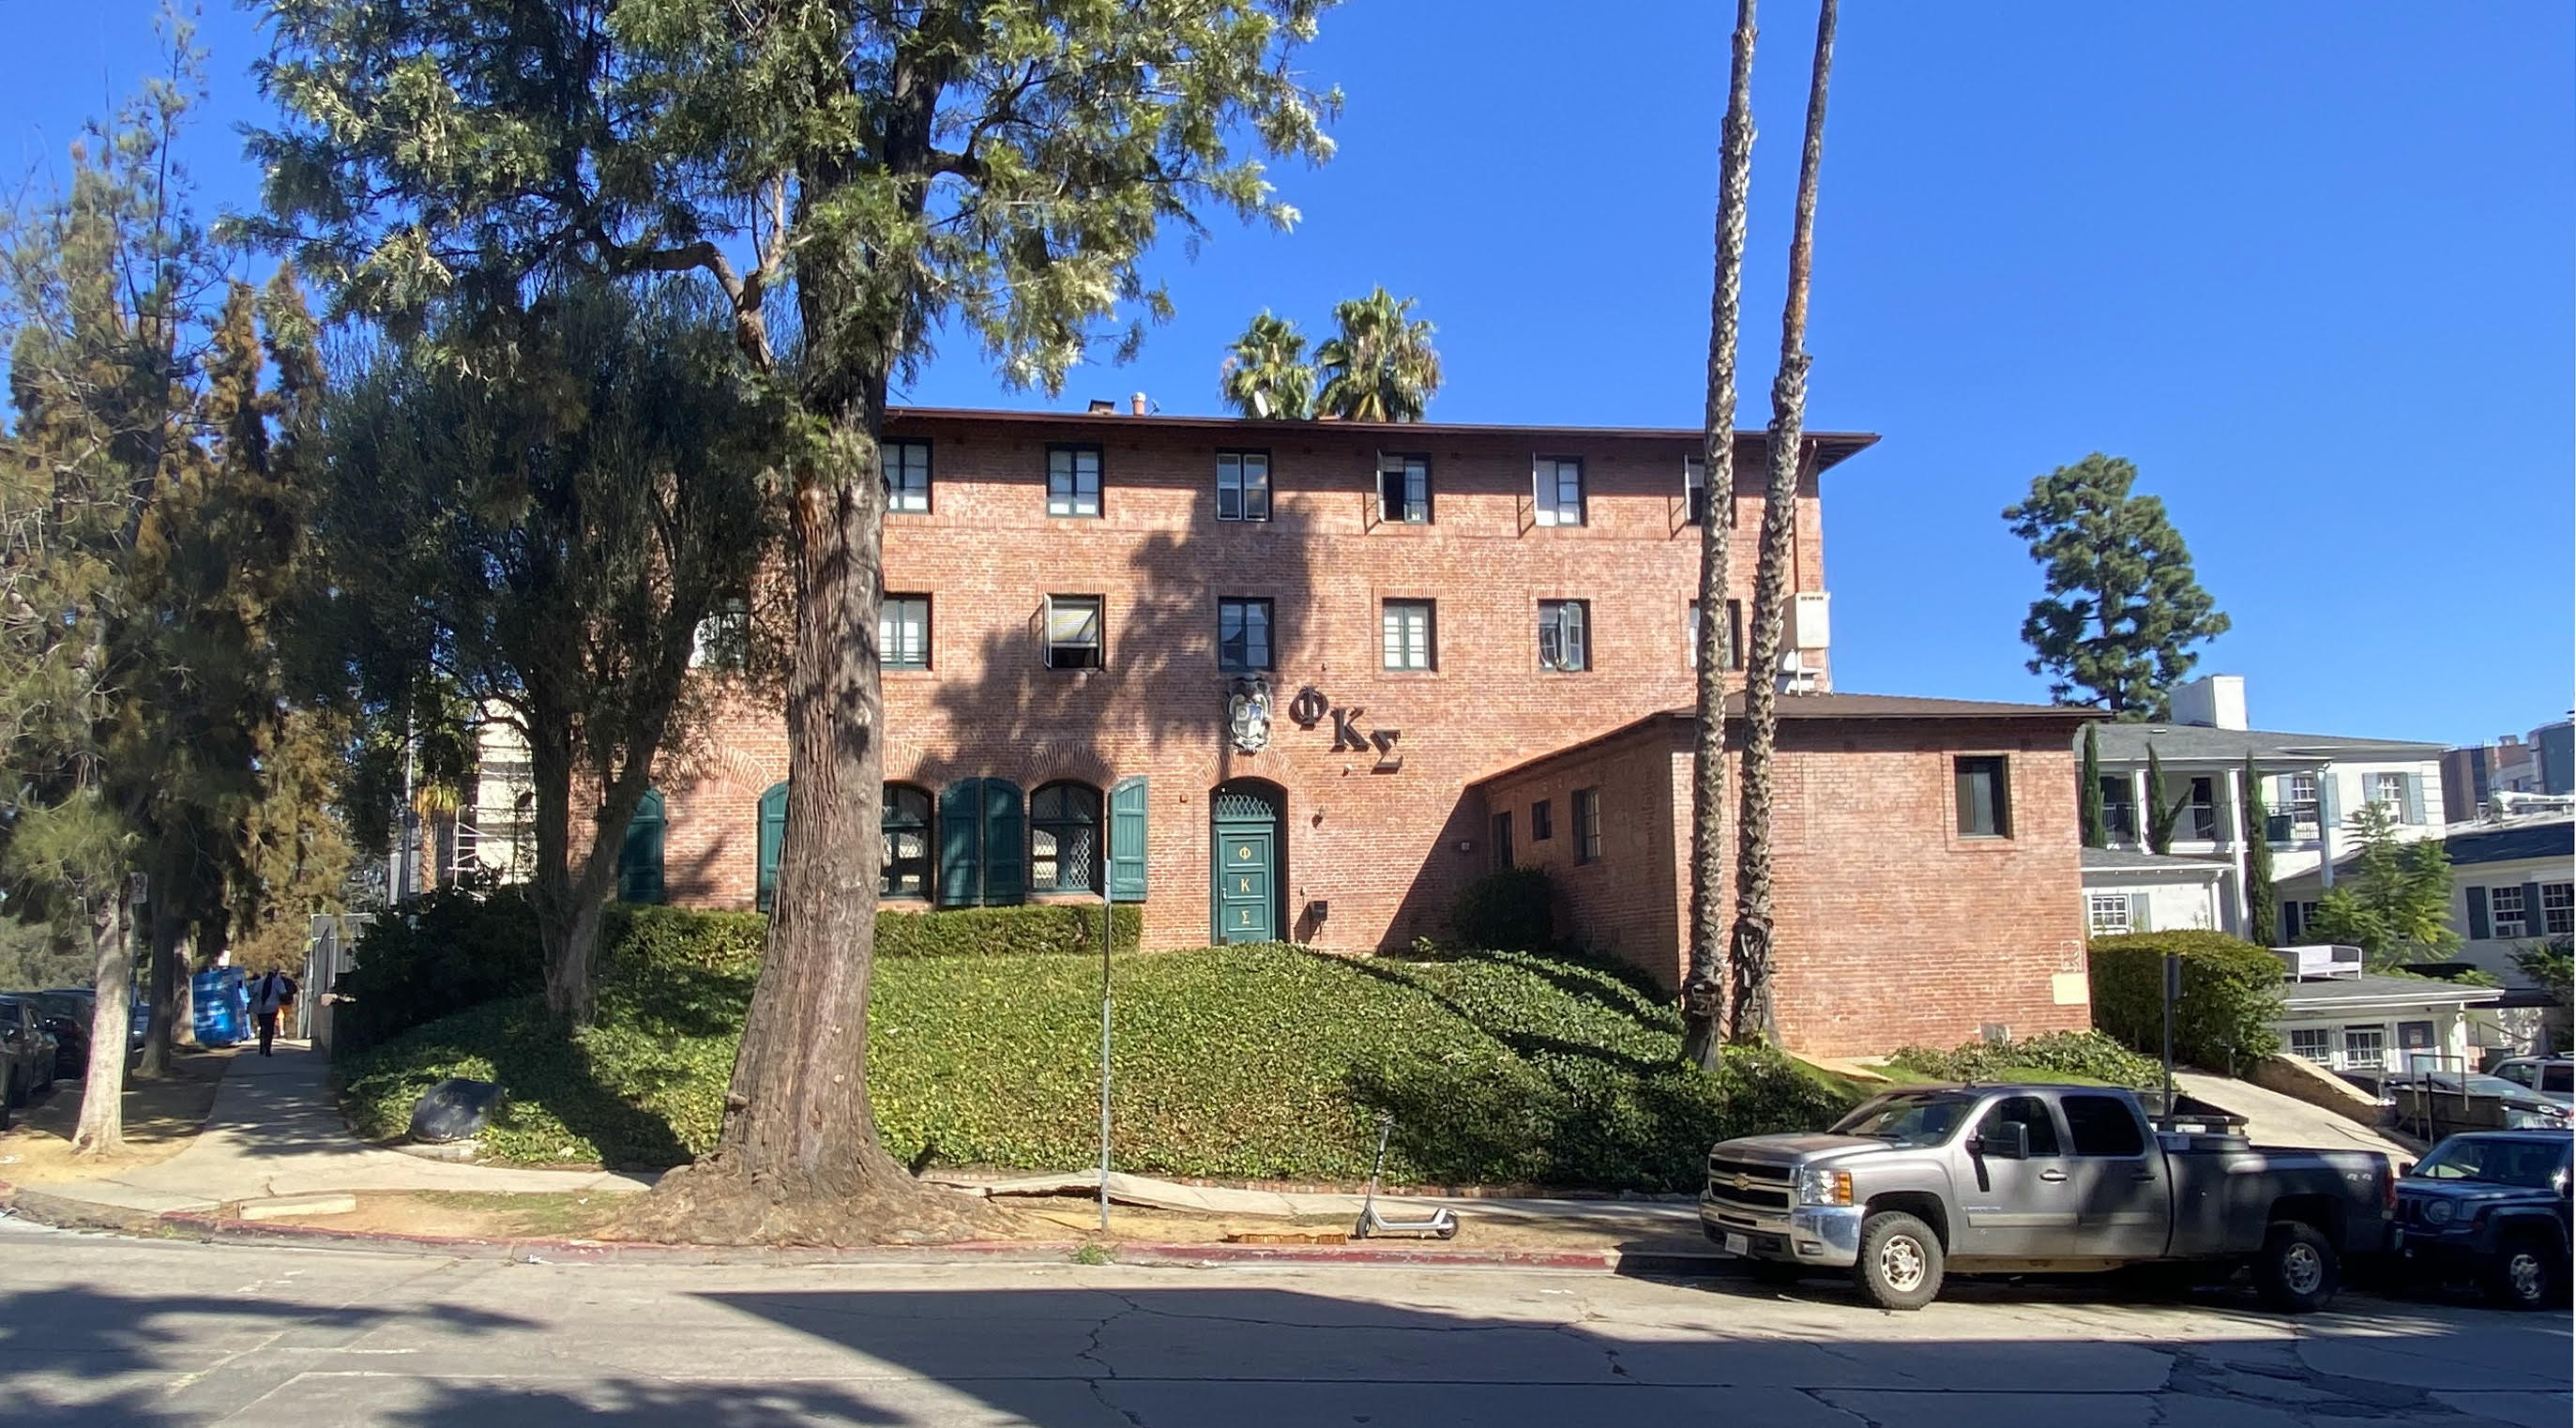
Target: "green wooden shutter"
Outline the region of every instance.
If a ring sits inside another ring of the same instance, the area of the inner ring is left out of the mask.
[[[2539,938],[2546,935],[2546,920],[2543,908],[2540,883],[2529,882],[2522,885],[2523,895],[2525,937]]]
[[[1024,902],[1026,894],[1027,839],[1022,791],[1016,784],[1001,778],[982,779],[984,814],[984,906],[1000,906]]]
[[[1109,799],[1109,895],[1113,902],[1141,902],[1146,901],[1148,780],[1143,775],[1120,781],[1111,788]]]
[[[772,910],[786,824],[788,785],[782,781],[763,793],[759,806],[756,905],[763,913]]]
[[[625,831],[617,867],[619,900],[632,904],[658,904],[664,901],[664,804],[659,792],[648,791],[641,800]]]
[[[981,862],[982,832],[981,799],[982,779],[962,779],[943,788],[938,801],[938,833],[940,840],[940,860],[937,892],[937,905],[945,907],[973,906],[980,901],[983,883]]]
[[[2491,935],[2488,890],[2481,885],[2465,888],[2470,940],[2488,940]]]

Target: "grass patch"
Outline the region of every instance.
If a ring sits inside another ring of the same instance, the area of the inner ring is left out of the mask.
[[[1734,1051],[1715,1075],[1678,1065],[1679,1016],[1665,999],[1612,971],[1530,953],[1478,952],[1353,961],[1272,945],[1116,957],[1116,1163],[1131,1172],[1218,1178],[1354,1181],[1366,1178],[1380,1112],[1398,1117],[1386,1175],[1395,1183],[1498,1183],[1661,1191],[1693,1188],[1709,1144],[1736,1134],[1819,1127],[1856,1099],[1773,1054]],[[501,1080],[512,1098],[482,1143],[505,1161],[660,1167],[711,1148],[758,959],[757,920],[663,911],[637,915],[602,948],[599,1024],[572,1041],[551,1034],[535,999],[508,999],[442,1019],[352,1058],[341,1068],[351,1117],[363,1135],[399,1134],[419,1093],[448,1074]],[[1097,1156],[1098,963],[1044,955],[888,958],[876,966],[871,1024],[871,1094],[889,1151],[908,1163],[1046,1170],[1088,1165]]]

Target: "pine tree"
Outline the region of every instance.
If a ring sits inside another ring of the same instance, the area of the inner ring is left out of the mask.
[[[2033,480],[2028,498],[2002,513],[2045,569],[2046,596],[2031,605],[2021,636],[2034,652],[2027,669],[2051,676],[2051,696],[2060,702],[2092,704],[2125,721],[2169,718],[2171,690],[2187,678],[2198,657],[2190,648],[2226,632],[2230,622],[2198,584],[2187,548],[2156,497],[2131,494],[2138,473],[2131,462],[2098,453]]]

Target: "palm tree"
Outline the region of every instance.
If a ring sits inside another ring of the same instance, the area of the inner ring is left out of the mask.
[[[1339,333],[1316,349],[1323,379],[1319,405],[1324,413],[1352,421],[1420,422],[1428,401],[1441,384],[1440,359],[1430,342],[1435,328],[1427,321],[1409,318],[1415,299],[1396,300],[1380,285],[1368,297],[1342,302],[1334,310]]]
[[[1768,436],[1767,480],[1746,671],[1745,736],[1740,796],[1736,918],[1729,955],[1734,982],[1730,1028],[1733,1039],[1768,1043],[1777,1039],[1772,1000],[1771,813],[1771,758],[1775,743],[1778,664],[1803,453],[1803,422],[1810,357],[1804,350],[1817,185],[1837,8],[1836,0],[1821,1],[1790,254],[1780,362],[1773,388],[1773,414]]]
[[[1739,0],[1727,110],[1722,134],[1720,188],[1716,219],[1712,323],[1707,369],[1703,456],[1708,500],[1702,522],[1692,814],[1690,927],[1683,993],[1683,1059],[1714,1071],[1720,1055],[1719,1020],[1725,993],[1716,967],[1723,924],[1726,669],[1733,654],[1726,603],[1730,580],[1732,530],[1720,513],[1733,494],[1735,380],[1750,160],[1753,137],[1750,78],[1756,33],[1754,0]]]
[[[1292,321],[1275,316],[1265,308],[1233,344],[1221,370],[1220,398],[1247,418],[1301,420],[1311,417],[1316,377],[1314,366],[1305,361],[1306,340]]]

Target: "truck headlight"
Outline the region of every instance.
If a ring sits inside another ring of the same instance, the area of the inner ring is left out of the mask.
[[[1797,1179],[1797,1199],[1799,1204],[1813,1206],[1846,1206],[1852,1203],[1852,1182],[1849,1172],[1824,1168],[1810,1168],[1801,1171]]]
[[[2449,1223],[2455,1217],[2456,1207],[2450,1200],[2434,1199],[2425,1204],[2423,1211],[2425,1221],[2429,1224],[2437,1226]]]

